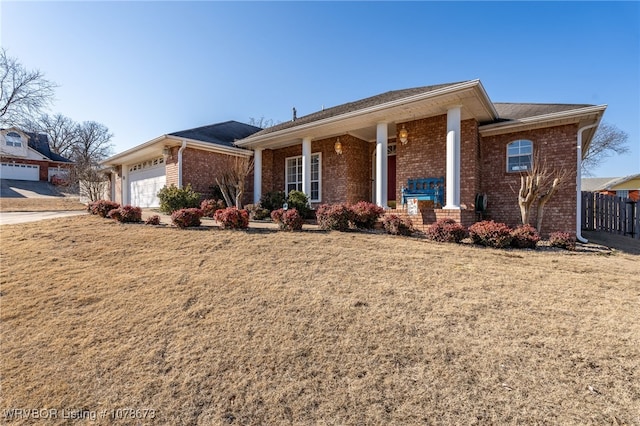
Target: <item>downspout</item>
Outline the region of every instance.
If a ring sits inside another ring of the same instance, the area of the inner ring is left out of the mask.
[[[183,152],[184,150],[187,146],[187,141],[183,139],[182,145],[179,150],[178,153],[178,188],[181,189],[183,185]]]
[[[579,128],[577,135],[577,162],[576,185],[577,196],[576,209],[576,240],[582,243],[586,243],[589,241],[581,235],[581,221],[582,209],[581,186],[581,178],[582,156],[582,135],[584,131],[599,125],[598,123]]]

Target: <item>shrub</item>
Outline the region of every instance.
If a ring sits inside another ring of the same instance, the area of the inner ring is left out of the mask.
[[[443,242],[453,242],[458,243],[466,237],[467,232],[464,226],[449,218],[445,218],[437,221],[437,222],[429,226],[426,231],[426,237],[432,241]]]
[[[272,211],[270,216],[274,222],[278,224],[281,230],[290,231],[294,231],[301,230],[303,225],[304,221],[298,211],[294,208],[295,209],[287,209],[289,210],[280,209]]]
[[[512,240],[511,229],[505,224],[492,221],[482,221],[474,224],[469,227],[469,234],[475,244],[478,244],[490,247],[499,248],[503,248],[509,246]]]
[[[137,223],[142,221],[142,210],[138,207],[134,207],[130,205],[125,205],[127,206],[122,206],[116,209],[112,209],[107,216],[118,221],[122,223]]]
[[[160,200],[160,210],[165,213],[172,213],[177,210],[191,208],[197,208],[200,204],[200,194],[199,194],[192,190],[190,183],[187,187],[179,188],[173,185],[169,186],[170,187],[165,186],[157,193]]]
[[[384,217],[383,220],[383,226],[387,233],[394,235],[401,235],[408,236],[413,233],[413,225],[411,219],[407,218],[403,218],[396,215],[391,214]]]
[[[203,216],[206,217],[213,218],[216,211],[225,208],[225,204],[224,201],[217,199],[206,199],[201,202],[200,207],[203,213]]]
[[[202,216],[202,210],[195,208],[189,208],[185,209],[181,209],[174,211],[171,215],[171,219],[173,224],[180,228],[195,227],[200,226],[201,222],[200,220]]]
[[[106,218],[111,210],[117,209],[121,206],[118,203],[106,200],[98,200],[88,205],[88,210],[91,214],[98,215],[101,217]]]
[[[350,223],[353,219],[353,212],[346,204],[341,204],[329,205],[325,204],[318,207],[316,213],[317,222],[321,229],[326,230],[331,230],[346,231],[350,228]]]
[[[556,247],[563,248],[569,250],[575,250],[576,246],[576,240],[574,236],[569,233],[565,232],[554,232],[550,234],[549,240],[551,247]]]
[[[160,225],[160,216],[156,215],[152,215],[146,219],[144,223],[147,225]]]
[[[373,229],[377,221],[384,213],[384,209],[372,203],[364,201],[361,201],[350,207],[353,213],[353,220],[356,227],[364,229]]]
[[[311,211],[309,205],[308,198],[304,192],[298,191],[291,191],[288,196],[287,201],[289,209],[296,209],[299,213],[303,219],[309,218]]]
[[[244,229],[248,228],[249,220],[249,216],[247,211],[238,209],[235,207],[230,207],[216,211],[214,218],[218,221],[223,229]]]
[[[249,218],[252,220],[264,220],[270,218],[270,211],[264,208],[259,204],[247,204],[245,207],[249,214]]]
[[[260,206],[270,212],[274,210],[280,209],[286,201],[286,196],[284,192],[280,191],[272,191],[264,194],[260,201]]]
[[[512,229],[511,235],[512,237],[511,246],[517,248],[530,248],[535,249],[537,242],[541,239],[536,229],[530,225],[526,225],[520,226],[513,230]]]

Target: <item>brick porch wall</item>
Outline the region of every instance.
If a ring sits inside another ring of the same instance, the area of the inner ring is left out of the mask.
[[[565,169],[569,172],[564,184],[545,207],[542,231],[543,237],[554,231],[563,231],[575,234],[576,208],[576,176],[577,124],[567,125],[480,138],[481,154],[481,189],[488,194],[487,217],[505,223],[513,227],[521,224],[520,213],[517,200],[517,192],[520,187],[520,173],[506,173],[506,147],[508,143],[520,139],[527,139],[533,142],[534,150],[541,159],[545,161],[549,168]],[[535,226],[536,221],[535,206],[530,223]]]

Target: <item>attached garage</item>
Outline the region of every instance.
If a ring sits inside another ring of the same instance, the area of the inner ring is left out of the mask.
[[[25,180],[30,181],[39,181],[39,173],[40,167],[37,165],[28,164],[12,163],[1,163],[0,176],[3,179]]]
[[[134,206],[146,208],[151,207],[159,207],[160,203],[157,193],[166,185],[166,174],[164,161],[156,159],[156,160],[143,163],[133,166],[129,170],[129,194],[130,204]]]

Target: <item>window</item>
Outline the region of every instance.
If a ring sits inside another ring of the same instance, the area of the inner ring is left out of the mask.
[[[616,196],[622,198],[629,198],[629,190],[616,190]]]
[[[21,138],[19,134],[15,132],[10,132],[8,133],[7,133],[5,138],[6,140],[6,145],[8,146],[21,147],[22,143]]]
[[[517,140],[507,145],[507,172],[517,172],[530,170],[532,166],[533,144],[530,140]]]
[[[285,192],[288,193],[295,190],[302,191],[302,183],[303,179],[302,174],[302,159],[301,155],[296,157],[290,157],[286,159],[286,181]],[[311,167],[310,174],[311,178],[310,199],[311,202],[321,202],[321,153],[316,153],[311,155]]]

